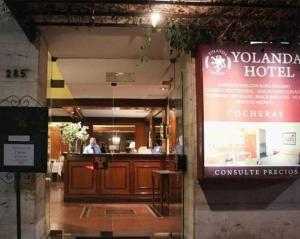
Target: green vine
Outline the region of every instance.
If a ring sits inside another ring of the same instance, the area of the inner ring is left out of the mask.
[[[145,34],[144,37],[142,46],[140,47],[142,52],[142,54],[140,58],[140,65],[142,65],[149,61],[149,56],[147,50],[151,47],[152,43],[152,39],[150,34]]]
[[[164,31],[165,38],[169,41],[171,47],[175,49],[180,52],[184,52],[187,53],[192,50],[196,48],[198,44],[203,43],[207,43],[211,41],[211,38],[207,31],[200,28],[199,27],[198,25],[194,24],[190,24],[186,25],[178,24],[172,22],[168,22]]]
[[[151,33],[144,34],[144,39],[141,48],[142,53],[140,59],[140,65],[145,64],[149,59],[148,50],[152,45],[152,34],[157,32],[161,32],[169,43],[171,48],[176,50],[180,53],[183,52],[187,53],[193,50],[201,43],[210,43],[213,39],[212,34],[207,30],[199,28],[198,24],[192,23],[188,24],[184,25],[185,24],[180,24],[170,21],[169,20],[164,27],[160,28],[152,28]]]

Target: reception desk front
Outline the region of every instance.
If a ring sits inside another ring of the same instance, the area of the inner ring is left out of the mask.
[[[65,154],[64,173],[64,199],[67,201],[101,201],[105,202],[132,201],[150,201],[152,196],[152,170],[169,169],[174,169],[174,155],[135,154],[103,154],[99,155],[77,154]],[[107,167],[95,167],[95,159],[100,160],[98,158],[107,160]],[[158,177],[155,181],[155,188],[158,189],[159,181]]]

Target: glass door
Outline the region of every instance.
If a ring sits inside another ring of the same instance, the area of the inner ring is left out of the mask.
[[[72,56],[65,57],[62,52],[56,59],[57,70],[65,81],[65,87],[73,97],[65,101],[52,94],[50,102],[51,121],[59,123],[49,137],[49,163],[48,204],[49,226],[53,233],[78,236],[126,236],[132,238],[139,237],[150,238],[156,236],[167,236],[171,235],[182,238],[182,197],[183,188],[182,176],[177,167],[178,155],[183,155],[182,90],[182,82],[175,63],[170,63],[167,46],[160,36],[153,37],[154,44],[165,46],[163,56],[158,52],[150,52],[150,60],[144,65],[139,65],[138,53],[134,47],[138,49],[144,34],[144,29],[125,28],[120,31],[110,28],[103,32],[93,29],[89,31],[83,29],[71,30],[74,43],[86,35],[88,40],[95,37],[99,40],[106,38],[111,39],[109,46],[113,51],[108,58],[98,49],[76,52],[75,48]],[[81,127],[88,126],[88,137],[86,141],[79,139],[76,145],[77,150],[71,153],[67,143],[63,141],[64,136],[64,120],[68,123],[77,124],[81,121]],[[130,38],[136,38],[137,42],[126,43],[131,50],[117,53],[112,49]],[[62,161],[62,173],[57,174],[55,170]],[[51,155],[53,150],[59,150],[58,157]],[[68,50],[67,40],[64,45]],[[168,176],[165,181],[165,172]]]

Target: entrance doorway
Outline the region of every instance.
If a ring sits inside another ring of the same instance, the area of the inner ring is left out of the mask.
[[[177,63],[170,59],[168,43],[158,34],[153,36],[153,49],[149,51],[150,60],[144,65],[140,64],[140,47],[143,43],[144,32],[148,29],[134,28],[103,28],[99,29],[60,27],[48,27],[40,29],[48,45],[49,50],[48,77],[49,85],[47,98],[50,111],[49,133],[48,206],[48,224],[52,235],[64,235],[76,238],[107,236],[155,238],[183,238],[183,203],[183,175],[177,168],[177,157],[183,154],[182,82],[179,76]],[[89,136],[86,142],[77,140],[75,153],[70,153],[70,148],[63,136],[65,125],[80,123],[88,127],[87,132]],[[92,136],[101,148],[101,154],[83,154]],[[95,166],[96,161],[102,167]]]

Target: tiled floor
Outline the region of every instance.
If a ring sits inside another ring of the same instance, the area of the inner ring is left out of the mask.
[[[156,233],[166,232],[181,233],[181,205],[177,204],[172,204],[170,210],[170,216],[166,217],[157,217],[150,209],[147,204],[126,203],[120,204],[106,204],[102,203],[94,204],[68,203],[63,201],[63,184],[54,182],[50,186],[50,192],[49,217],[51,230],[63,230],[65,234],[76,234],[99,235],[100,231],[113,231],[114,235],[131,236],[152,236]]]

